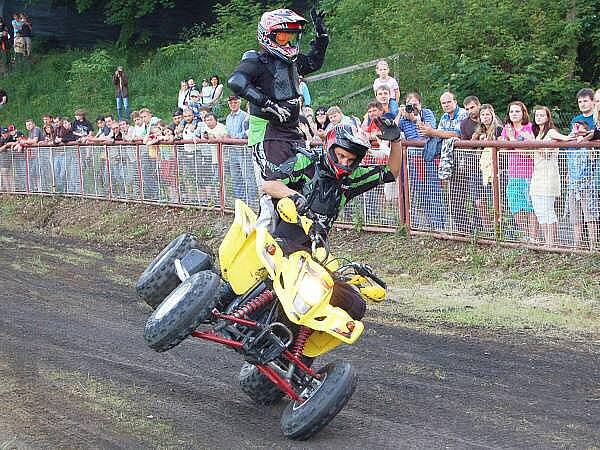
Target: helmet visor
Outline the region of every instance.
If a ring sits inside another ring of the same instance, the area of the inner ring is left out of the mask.
[[[289,46],[292,47],[298,47],[299,45],[301,33],[294,31],[283,30],[279,30],[274,32],[273,40],[279,45],[283,47]]]

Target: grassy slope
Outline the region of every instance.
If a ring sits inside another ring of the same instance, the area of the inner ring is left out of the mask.
[[[3,79],[2,86],[9,92],[9,104],[0,111],[0,124],[14,123],[24,128],[24,121],[31,117],[40,122],[44,112],[71,117],[76,108],[85,107],[92,121],[98,114],[115,113],[114,92],[111,77],[116,65],[123,65],[130,78],[130,109],[148,107],[159,117],[168,120],[176,104],[180,80],[193,77],[199,85],[201,80],[215,74],[219,76],[224,84],[245,51],[256,48],[256,19],[262,11],[251,6],[239,6],[223,12],[213,36],[202,36],[156,49],[133,48],[124,50],[104,44],[93,50],[77,50],[52,51],[45,55],[35,56],[33,64],[25,62]],[[346,111],[361,114],[371,95],[370,91],[351,100],[339,100],[344,96],[371,84],[375,76],[373,67],[331,79],[312,83],[310,87],[314,105],[339,103]],[[369,46],[361,50],[333,34],[322,71],[348,66],[391,53],[386,49],[376,50]],[[391,66],[396,75],[409,76],[400,61],[392,61]],[[307,51],[312,32],[304,37],[303,48]],[[225,96],[230,92],[226,87]]]
[[[355,230],[338,230],[333,238],[334,254],[368,262],[389,281],[389,300],[379,305],[372,305],[370,315],[373,320],[419,326],[479,327],[493,329],[528,330],[545,335],[564,334],[591,335],[600,340],[600,257],[541,253],[525,250],[480,246],[387,234],[362,233]],[[73,236],[119,246],[127,257],[128,266],[143,270],[143,260],[147,261],[173,237],[185,230],[195,233],[216,249],[232,217],[205,211],[99,202],[91,209],[88,201],[34,197],[29,198],[0,196],[0,228],[4,228]],[[121,284],[132,284],[133,280],[120,280]]]

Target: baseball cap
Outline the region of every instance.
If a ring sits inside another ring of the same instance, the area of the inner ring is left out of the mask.
[[[0,129],[0,132],[3,133],[8,133],[8,128],[3,127],[3,128]]]
[[[7,128],[8,131],[13,131],[15,130],[15,126],[12,124],[10,124]]]
[[[228,101],[237,100],[241,99],[240,98],[239,96],[235,95],[231,95],[228,97]]]
[[[181,108],[177,108],[177,109],[173,111],[172,116],[172,117],[179,116],[183,114],[183,110]]]
[[[192,90],[190,93],[190,96],[200,96],[200,92],[196,90]]]

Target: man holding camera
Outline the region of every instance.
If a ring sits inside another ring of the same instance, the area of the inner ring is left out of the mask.
[[[122,115],[121,110],[124,109],[124,116],[125,120],[129,120],[128,90],[128,77],[124,71],[122,66],[118,66],[112,78],[115,87],[115,91],[117,110],[118,121],[122,119]]]
[[[415,208],[420,207],[422,212],[433,228],[440,231],[444,230],[446,220],[442,200],[442,193],[435,161],[424,161],[422,148],[408,147],[408,163],[411,198],[411,216],[413,220],[417,216]],[[406,106],[404,116],[399,123],[399,127],[404,133],[406,140],[425,141],[428,137],[421,133],[419,128],[425,126],[432,128],[436,128],[436,119],[434,113],[429,109],[422,107],[420,94],[416,92],[409,92],[405,99]],[[422,225],[415,222],[416,226]]]

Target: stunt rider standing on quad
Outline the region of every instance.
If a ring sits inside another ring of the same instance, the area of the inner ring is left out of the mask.
[[[258,25],[257,38],[262,48],[262,52],[248,51],[242,56],[242,61],[228,80],[229,86],[234,93],[247,99],[250,104],[250,127],[248,135],[248,145],[254,146],[254,158],[260,168],[263,179],[267,179],[275,168],[295,155],[297,145],[305,146],[298,129],[299,121],[301,92],[299,86],[299,75],[305,75],[321,69],[329,40],[324,22],[324,12],[311,11],[311,16],[317,37],[310,43],[312,49],[306,54],[299,53],[300,38],[307,22],[303,17],[288,9],[278,9],[263,14]],[[273,210],[269,198],[263,197],[261,201],[261,209]]]
[[[391,141],[391,151],[387,165],[359,166],[370,145],[361,138],[358,130],[348,125],[338,125],[328,132],[323,153],[311,153],[303,150],[273,170],[268,178],[263,184],[263,191],[275,200],[287,197],[294,201],[300,213],[306,212],[314,222],[311,231],[311,239],[325,241],[340,210],[353,198],[381,184],[395,181],[401,169],[401,145],[398,141],[402,132],[391,119],[377,119],[376,124],[381,131],[382,139]],[[362,297],[346,283],[335,280],[335,284],[331,304],[343,308],[355,319],[362,319],[366,306]],[[290,253],[299,249],[310,249],[311,242],[300,226],[280,220],[272,235],[284,241],[284,251]]]

